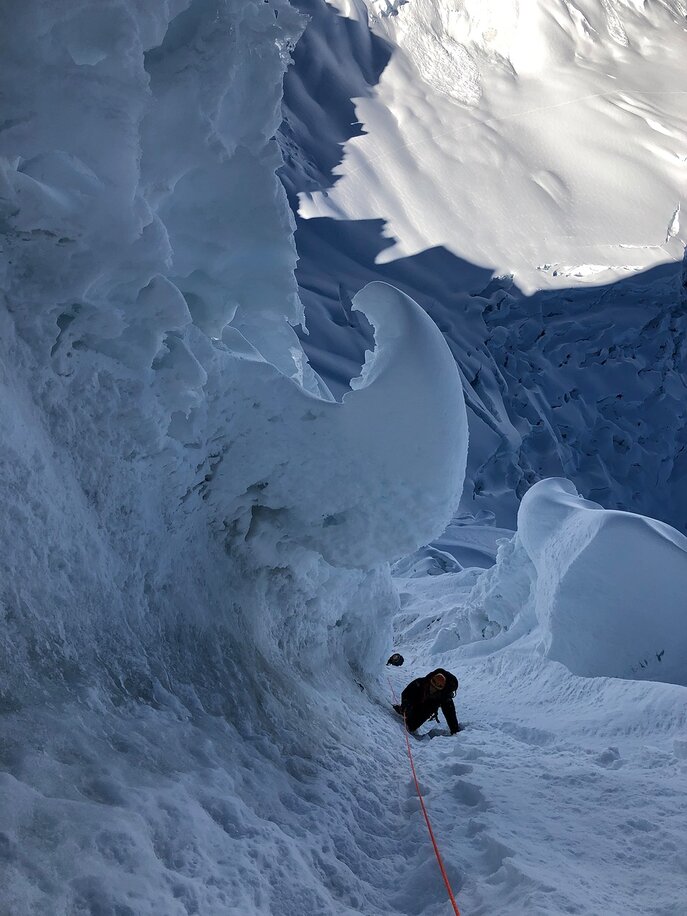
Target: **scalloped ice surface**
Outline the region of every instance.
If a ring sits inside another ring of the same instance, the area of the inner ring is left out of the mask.
[[[13,914],[292,913],[388,911],[385,880],[377,874],[377,854],[397,857],[395,834],[414,835],[397,814],[375,824],[394,761],[361,754],[371,703],[356,681],[370,680],[386,650],[396,597],[386,564],[441,533],[456,509],[463,483],[467,435],[462,388],[448,347],[432,320],[410,298],[388,286],[370,287],[355,302],[377,327],[377,347],[356,390],[338,404],[308,365],[292,326],[303,316],[293,274],[296,257],[287,199],[276,176],[282,76],[303,21],[285,2],[112,3],[98,12],[78,2],[36,3],[2,12],[3,82],[15,86],[0,136],[2,231],[1,582],[0,908]]]

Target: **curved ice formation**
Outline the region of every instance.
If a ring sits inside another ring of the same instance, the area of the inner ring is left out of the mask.
[[[376,533],[365,539],[378,558],[397,557],[430,540],[444,530],[460,500],[464,481],[468,441],[467,419],[460,377],[450,350],[438,328],[413,299],[386,283],[372,282],[354,297],[353,308],[363,312],[375,328],[375,350],[368,352],[360,377],[351,381],[352,391],[344,397],[341,424],[342,447],[354,444],[362,478],[370,481],[370,494],[356,502],[361,513],[353,543],[356,544],[368,529]],[[374,520],[381,515],[385,518],[383,532]]]
[[[227,459],[219,462],[207,491],[216,524],[235,515],[235,494],[252,491],[251,537],[259,527],[272,526],[279,540],[290,540],[317,551],[332,565],[364,568],[398,558],[434,538],[446,527],[461,498],[467,451],[467,421],[460,378],[450,351],[436,325],[412,299],[387,284],[372,283],[357,295],[354,306],[364,312],[375,326],[377,342],[352,390],[341,404],[318,398],[287,380],[254,354],[252,391],[266,385],[270,392],[260,396],[260,402],[274,404],[265,428],[252,416],[234,418]],[[232,358],[218,378],[225,380],[232,371]]]
[[[534,485],[523,498],[518,518],[518,537],[535,566],[534,608],[544,634],[545,654],[565,664],[573,673],[590,676],[636,677],[687,684],[687,634],[685,602],[687,591],[687,538],[660,521],[625,512],[606,510],[580,497],[569,480],[549,479]]]
[[[288,43],[301,24],[285,3],[258,13],[253,4],[229,3],[216,16],[200,2],[180,11],[169,25],[157,7],[137,16],[124,1],[101,19],[76,7],[67,24],[47,10],[40,34],[29,16],[14,25],[15,44],[26,53],[10,58],[11,79],[33,91],[33,107],[21,94],[8,112],[10,126],[3,134],[7,267],[5,290],[19,328],[32,347],[46,348],[76,403],[90,374],[106,370],[141,395],[129,400],[119,434],[123,453],[155,455],[176,453],[174,474],[182,491],[193,491],[196,474],[212,468],[213,526],[231,523],[238,499],[254,485],[269,489],[257,506],[288,514],[287,534],[341,565],[367,566],[397,557],[437,534],[449,519],[463,485],[467,439],[462,390],[449,350],[435,326],[409,298],[379,285],[359,298],[378,325],[378,343],[369,365],[374,369],[344,405],[333,405],[310,369],[290,325],[303,319],[293,276],[295,253],[284,192],[274,175],[280,157],[272,136],[279,123],[279,80],[286,65]],[[248,89],[258,60],[270,63],[276,82],[259,96]],[[47,70],[56,54],[75,89],[64,101]],[[242,412],[251,384],[270,388],[261,403],[283,406]],[[120,121],[113,126],[102,93],[114,104]],[[40,55],[36,68],[27,67],[32,53]],[[289,462],[279,455],[307,455]]]
[[[185,600],[168,598],[161,609],[150,595],[187,595],[189,570],[206,567],[213,552],[201,546],[209,536],[229,556],[230,579],[239,555],[248,550],[254,566],[284,563],[284,554],[306,547],[335,565],[368,568],[413,549],[441,531],[461,495],[467,443],[465,412],[458,374],[441,334],[413,301],[387,286],[371,286],[357,301],[377,325],[377,344],[360,383],[342,405],[333,402],[308,366],[291,324],[303,319],[293,275],[295,253],[286,196],[274,173],[281,160],[273,136],[279,121],[280,82],[302,21],[286,3],[172,4],[171,8],[120,1],[100,16],[76,4],[58,11],[35,0],[12,22],[13,52],[5,57],[6,78],[19,88],[8,104],[1,150],[6,356],[16,370],[9,404],[26,402],[18,414],[41,431],[40,462],[31,461],[8,406],[5,411],[6,448],[18,473],[37,492],[51,492],[71,521],[46,516],[43,539],[54,544],[31,576],[25,601],[40,632],[62,631],[65,645],[88,642],[102,618],[114,634],[125,615],[154,630],[160,612],[170,619],[196,621]],[[19,530],[5,559],[9,579],[22,578],[22,557],[31,556],[35,525]],[[214,620],[235,613],[214,593],[199,602]],[[10,654],[23,640],[20,623],[2,633]],[[5,504],[22,503],[13,484],[4,477]],[[62,597],[46,612],[42,581]],[[83,580],[69,572],[91,555]],[[260,94],[254,90],[256,66],[264,78]],[[300,626],[292,645],[304,641]],[[71,532],[63,546],[59,530]]]

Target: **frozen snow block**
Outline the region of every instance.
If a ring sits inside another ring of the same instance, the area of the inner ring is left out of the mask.
[[[334,500],[329,493],[329,514],[343,523],[321,529],[318,546],[326,557],[337,557],[339,562],[364,565],[395,559],[430,541],[444,530],[459,502],[464,482],[468,437],[467,418],[460,377],[448,345],[434,322],[411,298],[390,285],[375,281],[356,294],[352,307],[366,316],[375,330],[375,350],[367,351],[360,377],[351,381],[351,389],[333,415],[332,441],[347,473]]]
[[[687,538],[661,521],[625,512],[604,509],[580,497],[569,480],[551,479],[538,482],[523,498],[518,519],[519,536],[536,569],[535,608],[542,629],[545,653],[579,675],[648,679],[687,685]]]

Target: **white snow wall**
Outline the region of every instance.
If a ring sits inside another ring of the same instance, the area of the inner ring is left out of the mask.
[[[3,85],[15,87],[2,131],[3,279],[6,396],[2,400],[5,455],[3,545],[6,566],[4,648],[16,657],[25,630],[48,651],[82,656],[111,630],[118,660],[131,659],[120,632],[126,619],[133,652],[160,627],[162,619],[194,621],[218,601],[208,600],[209,576],[199,577],[207,596],[201,600],[189,570],[206,566],[208,512],[198,513],[212,470],[224,450],[219,417],[210,415],[208,394],[226,396],[228,412],[241,413],[231,401],[242,363],[224,360],[206,332],[214,320],[217,335],[232,312],[245,311],[247,325],[271,314],[277,351],[287,354],[291,334],[285,319],[297,317],[298,305],[291,273],[295,260],[288,217],[273,176],[279,158],[270,137],[279,119],[279,85],[299,22],[285,5],[277,28],[274,8],[265,4],[140,4],[120,2],[96,9],[91,3],[27,4],[4,12]],[[260,72],[260,93],[246,92],[251,66]]]
[[[52,517],[10,527],[16,537],[36,538],[58,553],[32,577],[36,587],[50,579],[52,593],[68,596],[59,626],[92,617],[75,593],[98,563],[98,549],[115,553],[101,559],[109,571],[124,560],[119,593],[143,575],[157,578],[146,589],[156,595],[166,576],[176,577],[186,542],[207,525],[225,546],[239,523],[242,542],[268,526],[276,539],[314,549],[332,564],[366,569],[413,548],[441,529],[461,493],[467,445],[461,387],[449,352],[435,326],[410,299],[380,283],[361,293],[356,303],[377,327],[377,343],[354,393],[337,405],[308,367],[291,324],[302,319],[293,276],[295,257],[288,206],[274,172],[280,161],[272,136],[278,125],[281,79],[301,23],[287,5],[262,3],[196,2],[186,9],[116,3],[98,11],[79,5],[27,5],[3,33],[12,38],[3,82],[19,87],[3,129],[3,291],[8,391],[4,401],[8,499],[54,505],[54,539],[48,529]],[[80,559],[56,555],[96,527],[104,544],[88,543]],[[46,612],[38,597],[29,603],[39,621]],[[10,578],[18,585],[25,577],[18,566]]]
[[[687,685],[687,633],[684,595],[687,588],[687,538],[663,522],[637,514],[606,509],[580,496],[571,481],[550,477],[531,486],[520,504],[516,536],[500,542],[496,564],[478,577],[466,601],[463,615],[445,626],[437,636],[433,650],[437,654],[459,644],[469,645],[468,654],[482,655],[523,638],[525,645],[563,664],[570,672],[585,677],[613,677]]]
[[[308,758],[336,760],[330,724],[345,714],[329,697],[346,697],[360,671],[378,666],[387,647],[387,622],[395,600],[385,563],[439,534],[459,502],[468,438],[462,394],[452,357],[436,327],[412,300],[381,284],[366,289],[355,302],[376,326],[376,346],[354,391],[339,405],[309,370],[291,324],[300,321],[291,215],[275,173],[282,76],[302,22],[285,2],[257,0],[79,3],[34,0],[0,12],[2,85],[14,87],[4,106],[0,137],[1,326],[0,387],[0,711],[0,845],[3,851],[2,902],[13,913],[269,912],[271,893],[284,913],[333,911],[313,854],[285,835],[282,800],[291,782],[310,779]],[[355,844],[343,844],[341,873],[351,873]],[[280,853],[266,865],[255,852],[273,843]],[[260,791],[243,773],[260,772]],[[294,872],[310,890],[296,893]]]

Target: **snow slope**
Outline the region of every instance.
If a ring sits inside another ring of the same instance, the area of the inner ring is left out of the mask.
[[[394,244],[378,256],[386,263],[439,245],[470,262],[513,276],[527,293],[544,285],[563,286],[571,276],[602,282],[680,255],[680,208],[683,203],[687,104],[684,87],[685,5],[681,0],[647,4],[628,0],[483,3],[470,0],[457,4],[423,0],[394,4],[373,0],[367,9],[372,30],[394,49],[374,88],[356,100],[356,114],[363,130],[347,142],[334,189],[302,192],[299,209],[304,218],[383,219]],[[340,8],[343,15],[361,19],[367,10],[358,2],[345,2]]]
[[[455,738],[440,736],[413,742],[413,752],[434,830],[462,913],[485,915],[502,912],[548,914],[648,913],[665,916],[685,913],[685,878],[684,835],[687,818],[684,805],[685,753],[684,689],[603,678],[586,679],[573,676],[561,666],[518,650],[466,659],[451,651],[433,655],[428,665],[414,667],[410,675],[441,664],[460,674],[457,711],[468,727]],[[445,913],[448,907],[432,852],[426,845],[418,858],[415,907],[399,905],[398,912]],[[412,637],[413,652],[423,659],[426,642],[415,632]],[[420,818],[416,803],[408,799],[409,812]],[[411,617],[416,607],[409,600],[406,611]],[[433,616],[441,614],[441,604],[436,602]]]
[[[469,437],[466,407],[476,416],[475,381],[464,366],[493,365],[475,337],[473,364],[455,366],[457,339],[407,296],[407,284],[375,285],[345,296],[341,322],[352,386],[338,401],[309,366],[294,327],[304,320],[295,268],[294,221],[277,170],[282,77],[305,20],[282,0],[114,0],[105,5],[34,0],[0,10],[1,80],[14,91],[4,99],[0,151],[2,301],[0,316],[0,912],[17,916],[261,915],[444,914],[446,902],[413,791],[383,666],[395,639],[408,659],[395,684],[444,662],[462,678],[459,711],[470,727],[456,738],[417,742],[417,766],[463,911],[681,913],[684,879],[684,670],[676,659],[684,626],[671,582],[681,583],[683,538],[662,523],[589,509],[566,482],[538,484],[524,503],[519,534],[490,525],[498,514],[458,512],[468,444],[484,450],[485,436]],[[569,596],[612,559],[616,528],[633,552],[632,626],[621,645],[610,638],[624,609],[608,588],[594,609],[602,640],[576,631]],[[376,224],[369,245],[321,247],[321,265],[303,264],[310,276],[332,276],[340,258],[364,268],[374,259]],[[510,516],[526,485],[497,466],[489,477],[494,508]],[[372,67],[348,75],[371,84],[390,57],[359,21],[351,48],[370,47]],[[657,297],[657,347],[681,331],[678,309],[668,319]],[[648,455],[671,454],[681,428],[673,416],[666,445],[650,426]],[[445,259],[429,258],[415,275],[446,284]],[[648,626],[637,600],[660,585],[662,601]],[[519,314],[502,286],[478,302]],[[320,180],[335,164],[324,145],[311,173]],[[680,375],[680,361],[662,354],[666,386]],[[631,667],[671,639],[662,657],[636,672]],[[301,168],[313,146],[295,145],[294,162]],[[326,44],[313,59],[314,70],[327,61]],[[660,673],[674,684],[634,679]],[[567,573],[550,557],[565,553]],[[643,576],[636,557],[652,559]]]
[[[340,15],[324,3],[300,1],[310,20],[285,81],[285,121],[280,133],[286,161],[282,176],[297,214],[298,279],[310,334],[300,337],[313,364],[339,394],[356,372],[370,333],[350,315],[349,298],[369,280],[382,279],[406,291],[426,309],[446,335],[464,380],[471,438],[464,512],[494,511],[499,523],[513,528],[520,498],[532,483],[548,475],[569,477],[585,494],[607,506],[659,517],[687,531],[687,507],[684,502],[685,388],[684,317],[678,290],[684,235],[679,222],[685,183],[684,139],[687,114],[681,64],[686,49],[683,4],[477,4],[405,3],[384,9],[351,2]],[[469,75],[476,91],[462,91]]]
[[[578,497],[568,481],[546,480],[531,488],[522,504],[517,535],[500,541],[496,565],[487,571],[467,570],[411,579],[397,566],[401,611],[397,618],[396,647],[410,658],[411,672],[395,671],[391,677],[398,691],[412,674],[442,666],[459,674],[461,686],[455,703],[466,730],[451,738],[444,727],[423,728],[423,740],[413,748],[434,826],[465,913],[628,913],[679,914],[686,913],[684,842],[687,814],[682,788],[686,771],[687,723],[684,658],[685,613],[681,580],[687,572],[686,539],[658,521],[607,510]],[[656,639],[665,638],[665,652],[656,653]]]

